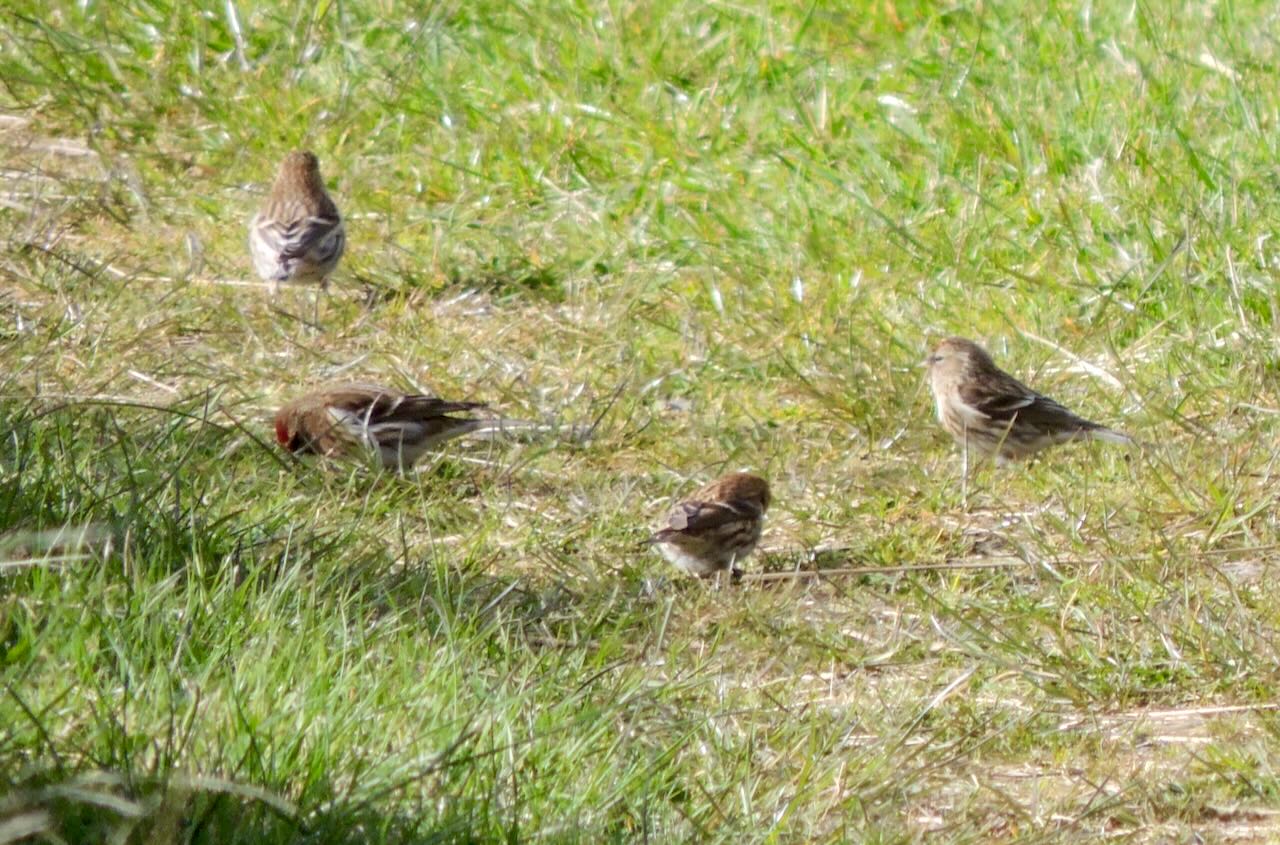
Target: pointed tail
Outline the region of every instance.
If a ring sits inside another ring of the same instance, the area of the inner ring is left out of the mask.
[[[1102,426],[1098,426],[1087,431],[1087,436],[1091,439],[1122,445],[1136,445],[1136,441],[1132,438],[1122,433]]]
[[[470,431],[475,435],[488,439],[508,439],[526,442],[556,438],[569,442],[580,444],[589,439],[592,433],[589,427],[576,424],[551,424],[508,418],[474,420],[478,424]]]

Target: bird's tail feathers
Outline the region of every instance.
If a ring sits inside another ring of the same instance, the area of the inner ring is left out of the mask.
[[[1136,445],[1136,441],[1129,436],[1120,432],[1104,427],[1097,427],[1099,428],[1090,429],[1088,433],[1089,438],[1120,445]]]
[[[476,419],[477,426],[472,431],[473,436],[497,440],[507,439],[525,442],[535,442],[545,439],[555,439],[575,443],[582,443],[589,439],[591,432],[588,427],[576,424],[553,424],[509,418]]]

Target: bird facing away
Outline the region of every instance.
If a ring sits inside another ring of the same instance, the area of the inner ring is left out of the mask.
[[[492,426],[500,421],[448,416],[452,413],[473,411],[487,407],[482,403],[448,401],[427,395],[407,394],[373,384],[350,383],[329,386],[297,398],[283,406],[274,419],[276,441],[293,454],[311,453],[329,457],[350,457],[363,449],[375,455],[385,469],[403,469],[409,467],[427,451],[449,439]]]
[[[327,275],[335,268],[344,251],[345,233],[342,219],[335,204],[325,189],[316,156],[311,151],[292,151],[283,160],[267,200],[249,223],[249,249],[256,272],[269,286],[274,296],[281,282],[314,282],[325,288]]]
[[[998,464],[1028,457],[1049,446],[1079,439],[1093,439],[1122,444],[1133,443],[1128,436],[1076,415],[1057,402],[1029,388],[996,366],[989,354],[977,344],[964,338],[952,337],[941,342],[926,360],[939,422],[967,452],[970,448],[983,456],[994,455]]]
[[[771,501],[769,486],[763,478],[748,473],[731,473],[709,483],[671,509],[664,524],[649,540],[668,561],[687,573],[703,577],[727,570],[740,575],[736,565],[752,553],[762,534],[764,516]]]

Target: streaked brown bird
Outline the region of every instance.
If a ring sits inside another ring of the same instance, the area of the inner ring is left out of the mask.
[[[770,487],[762,477],[746,473],[730,473],[706,485],[672,508],[664,524],[649,540],[668,561],[687,573],[703,577],[729,570],[735,575],[741,574],[736,565],[751,554],[761,537],[764,517],[771,501]]]
[[[966,451],[973,450],[981,456],[994,455],[998,464],[1028,457],[1049,446],[1075,440],[1092,439],[1127,445],[1133,442],[1128,436],[1078,416],[1054,400],[1029,388],[996,366],[989,354],[977,344],[965,338],[954,337],[941,341],[926,360],[939,422]]]
[[[249,224],[249,249],[256,272],[269,286],[273,296],[282,282],[317,283],[323,288],[327,285],[327,277],[337,265],[345,249],[345,228],[337,207],[325,189],[316,155],[309,151],[292,151],[283,159],[269,196]]]
[[[311,453],[331,457],[350,457],[364,451],[375,455],[383,468],[405,470],[429,450],[450,439],[479,430],[501,427],[504,421],[449,416],[454,413],[467,412],[485,408],[485,403],[448,401],[427,395],[407,394],[377,385],[365,383],[348,383],[329,386],[295,399],[280,408],[274,419],[276,441],[293,454]]]

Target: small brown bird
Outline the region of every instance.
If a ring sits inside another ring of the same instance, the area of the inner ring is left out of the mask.
[[[731,473],[711,482],[677,505],[669,513],[665,523],[649,540],[669,562],[688,573],[699,576],[708,576],[726,570],[739,574],[736,564],[751,554],[761,537],[764,517],[771,501],[769,486],[763,478],[748,473]]]
[[[314,282],[325,288],[327,275],[337,266],[345,248],[345,232],[342,219],[321,178],[317,157],[311,151],[292,151],[283,159],[268,199],[249,223],[249,249],[256,272],[269,286],[274,296],[281,282]]]
[[[1079,439],[1093,439],[1122,444],[1134,442],[1128,436],[1076,415],[1057,402],[1029,388],[997,367],[987,352],[977,344],[964,338],[954,337],[941,341],[926,361],[939,422],[965,450],[972,449],[983,456],[994,455],[998,464],[1028,457],[1048,446]]]
[[[448,414],[486,408],[482,402],[451,402],[427,395],[407,394],[373,384],[349,383],[329,386],[292,400],[279,410],[274,421],[277,442],[292,453],[309,453],[332,457],[350,456],[362,449],[375,454],[385,469],[406,469],[426,452],[447,440],[472,432],[503,425],[501,420],[452,417]]]

